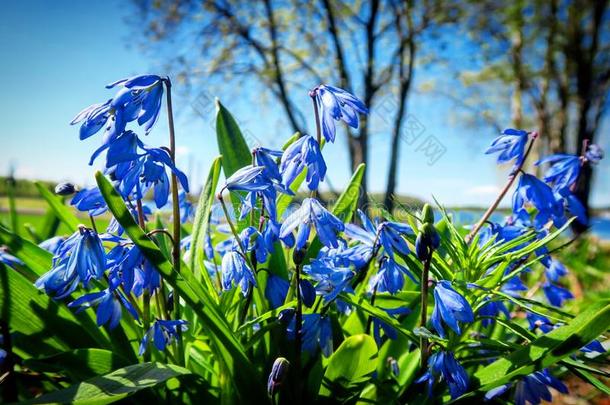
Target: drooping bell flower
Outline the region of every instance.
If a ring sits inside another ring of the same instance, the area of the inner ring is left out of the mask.
[[[358,128],[359,124],[359,119],[358,114],[368,114],[368,110],[364,103],[355,96],[344,90],[333,86],[325,85],[320,85],[310,91],[310,96],[314,98],[315,102],[320,110],[320,122],[324,138],[329,142],[334,142],[336,134],[336,128],[335,121],[343,121],[352,128]]]

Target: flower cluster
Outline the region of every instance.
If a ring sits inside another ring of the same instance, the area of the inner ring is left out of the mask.
[[[358,129],[360,116],[369,109],[349,91],[322,84],[311,90],[317,134],[296,136],[281,151],[258,146],[250,151],[253,160],[224,166],[225,181],[195,208],[190,200],[187,176],[176,167],[174,150],[146,145],[136,131],[151,132],[159,116],[164,92],[170,89],[169,79],[151,74],[118,81],[107,86],[118,91],[109,101],[89,106],[71,122],[80,125],[80,139],[86,139],[103,130],[102,144],[91,156],[90,164],[104,154],[104,172],[125,204],[124,215],[117,215],[103,232],[97,232],[101,217],[115,211],[117,198],[109,198],[106,187],[78,187],[66,182],[55,187],[58,196],[74,195],[70,203],[76,209],[89,215],[91,226],[79,225],[69,237],[57,236],[39,244],[53,256],[50,268],[34,285],[76,312],[95,307],[98,326],[111,330],[122,326],[140,341],[138,353],[149,361],[151,347],[162,353],[154,354],[182,365],[193,353],[191,366],[215,377],[232,366],[229,356],[245,356],[274,355],[263,360],[270,369],[266,387],[271,398],[313,368],[329,367],[335,347],[350,333],[358,342],[344,350],[358,356],[361,347],[385,356],[366,378],[375,380],[369,385],[401,393],[396,402],[425,402],[424,396],[444,391],[455,401],[471,389],[471,369],[502,356],[533,334],[546,335],[564,324],[534,308],[534,298],[547,299],[549,306],[560,307],[573,297],[563,282],[569,270],[553,256],[548,244],[572,216],[586,224],[587,214],[574,193],[583,165],[597,163],[604,155],[596,145],[587,145],[582,156],[552,155],[535,163],[551,165],[542,180],[522,170],[538,133],[508,128],[492,144],[486,153],[498,153],[498,163],[514,162],[506,191],[516,181],[511,214],[503,223],[489,222],[490,210],[467,237],[441,206],[436,213],[429,204],[411,213],[405,224],[385,210],[380,217],[369,216],[376,211],[326,205],[318,195],[328,173],[322,147],[337,138],[337,121]],[[546,369],[536,369],[486,393],[486,400],[512,394],[517,404],[552,399],[548,386],[565,393],[566,387]],[[0,262],[19,271],[25,264],[1,247]],[[507,324],[520,333],[507,335],[507,342],[496,342],[493,334]],[[582,341],[582,353],[605,352],[602,343]],[[406,379],[427,388],[409,391],[395,385]],[[224,351],[216,333],[234,333],[227,342],[233,349]],[[220,362],[200,358],[222,351]],[[537,282],[535,289],[528,291],[526,274]],[[173,233],[164,228],[163,221],[168,218],[174,223]],[[215,193],[221,212],[209,206]],[[172,217],[165,211],[171,192]],[[205,305],[187,308],[198,297]],[[204,311],[214,322],[202,322]],[[352,388],[365,380],[350,382]]]
[[[132,241],[124,235],[124,230],[113,217],[105,233],[98,234],[95,218],[107,212],[108,207],[98,187],[77,188],[67,182],[55,188],[58,195],[69,195],[76,192],[70,203],[79,211],[87,212],[91,218],[92,228],[81,225],[75,233],[67,238],[51,239],[40,244],[53,254],[52,268],[37,280],[35,285],[57,300],[71,298],[80,287],[94,290],[70,301],[68,307],[81,311],[95,306],[98,325],[114,329],[120,324],[124,310],[137,323],[149,318],[148,309],[150,297],[156,294],[163,294],[161,277],[155,267]],[[104,171],[112,180],[114,185],[130,208],[131,214],[144,228],[152,211],[143,201],[150,193],[157,209],[167,206],[170,191],[169,171],[175,176],[182,187],[179,197],[181,217],[186,220],[193,215],[186,195],[189,189],[186,175],[175,166],[171,149],[146,146],[134,130],[126,128],[132,122],[149,134],[159,117],[164,90],[164,85],[169,79],[154,75],[143,75],[117,81],[105,87],[118,90],[114,97],[105,102],[87,107],[72,120],[71,124],[80,124],[80,139],[86,139],[103,130],[102,144],[91,156],[90,165],[105,151]],[[186,321],[169,319],[170,311],[166,308],[157,315],[166,318],[157,320],[143,335],[139,354],[144,354],[151,338],[157,350],[164,350],[176,334],[177,327],[186,328]],[[166,302],[168,298],[164,297],[157,302]],[[144,308],[139,307],[138,301],[143,302]]]

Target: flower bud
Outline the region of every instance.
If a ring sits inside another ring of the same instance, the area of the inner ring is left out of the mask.
[[[269,395],[273,396],[281,386],[287,375],[290,367],[290,364],[288,360],[282,357],[280,357],[275,360],[268,378],[268,382],[267,389]]]
[[[433,224],[434,222],[434,214],[433,210],[430,205],[426,203],[423,207],[422,212],[422,223],[427,224]]]
[[[76,190],[74,185],[73,184],[68,182],[63,182],[65,183],[60,183],[56,185],[55,190],[55,194],[63,196],[74,194]]]
[[[305,246],[299,249],[298,248],[293,251],[293,261],[295,265],[301,265],[304,260],[306,256],[308,248],[308,244],[305,244]]]
[[[419,232],[417,236],[415,245],[416,251],[417,256],[420,261],[425,261],[430,259],[434,250],[438,248],[440,244],[440,237],[437,232],[432,223],[425,223],[419,228]]]

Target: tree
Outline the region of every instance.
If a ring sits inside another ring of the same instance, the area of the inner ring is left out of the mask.
[[[580,153],[584,144],[594,142],[602,119],[607,111],[610,86],[610,14],[607,0],[541,0],[533,2],[516,1],[507,6],[505,2],[488,0],[467,2],[462,11],[468,32],[481,51],[484,68],[471,80],[478,85],[490,81],[497,86],[499,82],[511,95],[512,124],[516,127],[531,126],[541,133],[538,153]],[[590,165],[585,165],[575,191],[576,195],[589,211],[592,172]],[[531,114],[534,118],[530,123],[524,117]],[[576,225],[576,231],[584,231],[582,227]],[[504,106],[496,106],[500,111]]]
[[[303,87],[302,83],[315,84],[326,82],[333,83],[359,96],[372,111],[382,94],[396,93],[397,107],[392,118],[391,144],[385,203],[391,208],[395,191],[399,157],[399,140],[407,107],[408,96],[412,86],[417,57],[425,33],[456,20],[456,5],[438,0],[405,1],[397,0],[373,0],[366,2],[350,2],[322,0],[312,2],[301,0],[260,0],[245,3],[235,0],[174,1],[164,2],[144,0],[136,2],[140,15],[144,16],[149,46],[164,48],[165,54],[171,52],[173,62],[181,65],[191,78],[194,72],[203,72],[207,79],[234,83],[239,80],[258,80],[281,106],[287,121],[294,131],[304,131],[306,127],[303,113],[292,101],[291,90]],[[351,170],[369,159],[369,147],[372,124],[370,117],[364,117],[357,131],[345,130]],[[163,44],[182,42],[186,37],[188,44],[183,52],[180,47],[163,47]],[[362,184],[364,205],[368,188],[366,172]]]

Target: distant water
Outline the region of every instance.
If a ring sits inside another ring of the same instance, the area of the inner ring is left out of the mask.
[[[604,216],[599,217],[594,217],[591,221],[591,228],[590,232],[594,235],[603,240],[610,240],[610,217]],[[478,220],[482,215],[484,211],[468,210],[461,210],[459,211],[452,211],[456,222],[464,224],[471,224]],[[495,222],[500,222],[506,217],[502,214],[496,213],[492,215],[491,220]]]

